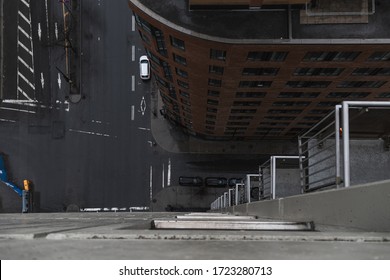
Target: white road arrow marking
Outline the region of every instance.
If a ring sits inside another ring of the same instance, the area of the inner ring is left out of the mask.
[[[144,115],[144,114],[146,110],[146,102],[144,97],[143,95],[141,102],[140,107],[142,115]]]
[[[168,164],[167,179],[167,186],[170,186],[171,182],[171,161],[169,157]]]
[[[40,41],[41,41],[41,37],[42,33],[41,25],[42,24],[38,23],[38,36]]]
[[[54,25],[55,25],[55,35],[57,41],[58,39],[58,25],[56,21]]]
[[[42,90],[44,87],[44,77],[42,71],[41,73],[41,80]]]
[[[59,89],[61,89],[61,77],[59,72],[58,75],[58,79],[57,80]]]

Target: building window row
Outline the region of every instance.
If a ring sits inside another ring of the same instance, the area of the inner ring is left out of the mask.
[[[314,98],[318,97],[320,93],[318,92],[280,92],[278,98]]]
[[[272,82],[273,81],[240,81],[239,86],[241,88],[259,88],[267,88],[271,86]]]
[[[296,68],[293,74],[296,76],[337,76],[341,74],[344,70],[344,68]]]
[[[275,76],[278,74],[279,68],[244,68],[242,72],[242,75],[247,76]]]
[[[352,75],[359,76],[368,76],[385,75],[390,75],[390,68],[358,68],[353,71]]]
[[[266,96],[266,93],[264,92],[237,92],[236,94],[236,98],[262,98]]]
[[[276,52],[256,51],[251,51],[249,52],[248,53],[247,60],[252,61],[268,61],[281,62],[285,60],[288,54],[288,52]]]
[[[222,75],[223,75],[224,71],[224,67],[212,65],[210,65],[209,68],[209,73],[213,74]]]
[[[356,51],[346,52],[338,52],[332,51],[334,52],[309,52],[304,56],[303,61],[352,61],[361,53]]]

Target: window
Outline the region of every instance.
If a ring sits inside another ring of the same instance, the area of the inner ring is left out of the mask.
[[[249,120],[253,119],[253,116],[229,116],[229,120]]]
[[[219,91],[209,90],[208,91],[208,96],[219,97],[220,96],[220,92]]]
[[[209,125],[215,125],[215,121],[206,120],[206,122],[205,123]]]
[[[349,97],[350,98],[364,98],[366,97],[371,93],[367,92],[331,92],[325,97],[330,98],[345,98]]]
[[[286,121],[290,120],[290,121],[295,119],[297,117],[287,116],[265,116],[265,119],[280,121]]]
[[[324,88],[328,87],[331,82],[329,81],[288,81],[286,84],[287,87],[298,88]]]
[[[236,94],[236,98],[261,98],[266,96],[266,93],[264,92],[237,92]]]
[[[142,40],[149,45],[150,45],[151,42],[149,37],[143,33],[144,32],[139,31],[139,34]]]
[[[151,25],[137,14],[134,14],[136,21],[137,25],[144,30],[151,34],[151,29],[152,29]]]
[[[218,100],[208,99],[207,100],[207,104],[216,106],[217,105],[219,104]]]
[[[207,114],[206,117],[206,119],[210,119],[215,120],[216,119],[216,115]]]
[[[216,108],[207,107],[207,112],[213,113],[217,113],[218,111],[218,109]]]
[[[287,56],[288,52],[264,52],[252,51],[248,53],[247,60],[254,61],[271,61],[280,62],[285,60]]]
[[[303,59],[303,61],[352,61],[361,53],[359,52],[308,52]]]
[[[271,105],[273,106],[286,107],[292,106],[301,107],[306,107],[306,106],[310,105],[311,102],[302,101],[294,102],[288,101],[286,102],[275,102]]]
[[[273,81],[240,81],[239,86],[240,88],[251,87],[262,87],[267,88],[271,86],[272,82]]]
[[[260,106],[261,102],[259,101],[234,101],[233,106]]]
[[[390,52],[375,52],[367,59],[370,61],[389,61],[390,59]]]
[[[209,68],[209,73],[213,74],[222,75],[223,75],[224,71],[224,67],[212,65],[210,65]]]
[[[381,98],[390,98],[390,92],[386,92],[384,93],[377,94],[379,95],[376,97]]]
[[[341,102],[319,102],[317,105],[317,107],[333,107],[339,104]]]
[[[162,55],[166,57],[167,57],[167,50],[165,44],[164,36],[162,31],[153,26],[152,29],[152,34],[156,41],[157,49],[158,52]]]
[[[287,126],[291,123],[283,122],[261,122],[260,125],[263,126]]]
[[[269,110],[268,113],[273,114],[299,114],[303,111],[301,110]]]
[[[183,65],[187,65],[186,58],[183,57],[179,55],[173,53],[173,55],[174,61],[178,63]]]
[[[390,75],[390,68],[357,68],[353,71],[352,75],[359,76],[375,76],[386,75]]]
[[[226,51],[222,50],[220,50],[210,49],[210,58],[212,59],[221,60],[225,61],[226,59]]]
[[[382,86],[387,82],[385,81],[343,81],[336,87],[343,88],[378,88]]]
[[[166,79],[170,81],[173,81],[172,76],[171,69],[168,63],[164,61],[162,63],[164,74]]]
[[[186,82],[180,81],[182,80],[177,80],[178,85],[184,88],[188,89],[189,88],[189,84]]]
[[[248,122],[227,122],[227,125],[241,125],[242,126],[251,124]]]
[[[231,113],[240,113],[251,114],[255,114],[257,110],[255,109],[231,109]]]
[[[217,79],[209,79],[208,81],[208,85],[210,86],[221,87],[222,83],[222,81]]]
[[[169,85],[169,96],[174,99],[176,100],[177,98],[175,87],[171,85]]]
[[[324,115],[330,112],[332,110],[312,110],[308,113],[311,114],[319,114]]]
[[[181,98],[182,105],[183,104],[189,106],[191,105],[188,99]]]
[[[186,91],[179,90],[179,93],[182,97],[189,98],[189,93],[185,92]]]
[[[337,76],[343,72],[344,70],[344,68],[296,68],[294,72],[294,75],[297,76]]]
[[[184,78],[188,78],[188,72],[178,68],[176,68],[176,74]]]
[[[173,47],[183,50],[185,50],[185,45],[184,41],[179,39],[172,36],[170,36],[171,44]]]
[[[244,68],[242,72],[242,75],[249,76],[274,76],[278,74],[279,68]]]
[[[168,88],[168,83],[160,77],[157,75],[155,75],[155,77],[158,83],[163,86],[167,88]]]
[[[280,92],[278,98],[315,98],[319,96],[319,93],[317,92]]]

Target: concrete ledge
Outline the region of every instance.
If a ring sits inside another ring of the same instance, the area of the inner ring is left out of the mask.
[[[245,215],[256,215],[261,218],[280,219],[291,221],[312,221],[316,224],[347,227],[351,227],[363,230],[374,231],[390,231],[390,180],[366,184],[343,189],[337,189],[273,200],[274,201],[264,201],[235,206],[227,210],[236,214]]]

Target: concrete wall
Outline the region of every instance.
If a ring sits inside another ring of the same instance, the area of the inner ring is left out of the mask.
[[[278,199],[271,201],[263,201],[240,205],[227,209],[237,214],[243,214],[256,215],[262,218],[268,218],[290,220],[314,221],[317,224],[358,228],[363,230],[374,231],[390,231],[390,180],[366,184],[338,190],[337,189]]]

